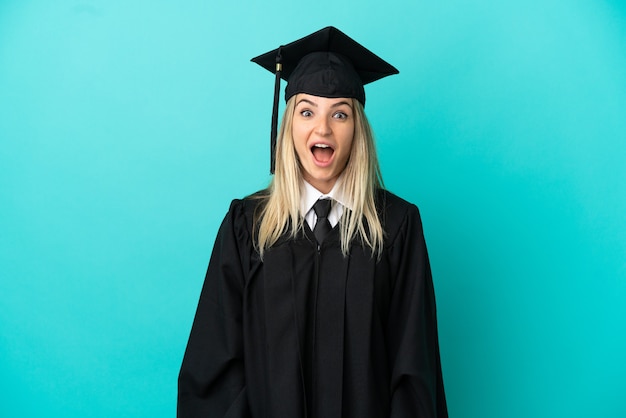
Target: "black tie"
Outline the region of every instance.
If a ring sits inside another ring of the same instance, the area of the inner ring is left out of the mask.
[[[318,244],[322,244],[325,238],[332,228],[330,223],[328,219],[328,215],[330,211],[331,205],[331,199],[321,199],[316,202],[313,207],[317,217],[317,221],[313,230],[315,236],[317,240]]]

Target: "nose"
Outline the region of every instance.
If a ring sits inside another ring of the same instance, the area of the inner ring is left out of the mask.
[[[332,132],[332,130],[329,122],[327,118],[323,117],[319,119],[318,123],[316,126],[315,133],[319,135],[324,137],[329,136]]]

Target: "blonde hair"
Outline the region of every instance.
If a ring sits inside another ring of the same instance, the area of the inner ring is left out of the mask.
[[[344,210],[340,222],[340,235],[341,249],[344,256],[348,255],[351,240],[358,238],[362,244],[371,248],[373,254],[380,254],[383,244],[383,229],[375,205],[376,190],[383,187],[383,183],[371,128],[364,112],[363,107],[359,101],[352,99],[355,120],[354,135],[351,151],[347,164],[342,174],[343,178],[342,183],[344,194],[351,197],[353,206],[351,210]],[[255,224],[259,225],[256,243],[257,249],[262,257],[267,249],[277,242],[283,234],[288,233],[294,239],[304,226],[304,220],[300,213],[302,169],[297,156],[292,135],[292,127],[295,108],[295,95],[287,103],[277,140],[275,174],[265,194],[261,196],[264,201],[255,217]]]

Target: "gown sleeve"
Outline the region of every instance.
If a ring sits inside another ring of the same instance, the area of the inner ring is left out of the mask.
[[[397,235],[393,241],[390,250],[391,264],[394,268],[394,278],[388,328],[388,344],[389,362],[391,369],[391,418],[444,418],[448,416],[442,377],[437,328],[435,300],[432,278],[419,212],[416,206],[410,205]]]
[[[242,301],[244,282],[244,275],[240,253],[241,243],[248,239],[244,217],[239,206],[235,200],[221,225],[214,246],[178,379],[178,395],[177,416],[181,418],[204,417],[217,417],[242,418],[250,416],[246,392],[243,362]]]

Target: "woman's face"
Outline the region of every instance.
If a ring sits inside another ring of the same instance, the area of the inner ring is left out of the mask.
[[[296,99],[295,111],[293,119],[292,133],[294,144],[303,172],[304,179],[321,192],[328,193],[346,166],[351,150],[354,134],[354,113],[351,99],[341,98],[327,98],[304,94],[297,94]]]

